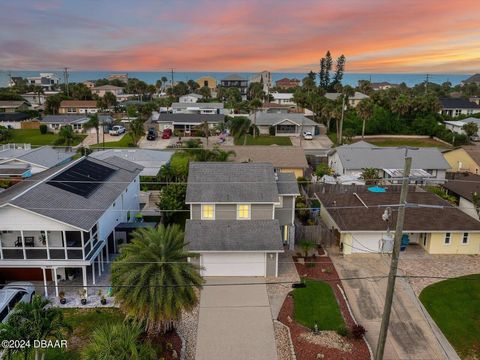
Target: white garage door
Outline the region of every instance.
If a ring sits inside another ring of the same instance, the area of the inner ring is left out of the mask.
[[[201,255],[201,265],[205,268],[202,272],[202,276],[265,276],[265,253],[205,253]]]
[[[379,240],[381,240],[381,234],[377,233],[352,233],[352,245],[351,253],[360,253],[379,252]]]

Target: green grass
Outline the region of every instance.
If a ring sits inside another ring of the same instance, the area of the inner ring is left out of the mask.
[[[329,138],[335,146],[337,143],[337,134],[334,132],[330,132],[328,133],[327,134],[328,138]]]
[[[39,129],[11,129],[12,138],[7,141],[4,141],[4,143],[28,143],[34,146],[50,145],[54,145],[56,140],[59,138],[58,134],[50,133],[45,134],[41,134]],[[73,144],[73,146],[78,145],[87,135],[79,134]]]
[[[74,309],[63,309],[65,320],[73,327],[73,332],[71,336],[67,338],[68,344],[67,350],[57,349],[48,349],[46,353],[46,359],[51,360],[64,360],[62,359],[79,360],[81,357],[81,352],[84,346],[89,343],[93,331],[101,325],[108,322],[117,323],[123,322],[124,316],[119,309],[115,308],[87,309],[76,308]]]
[[[365,138],[365,141],[372,144],[383,147],[411,146],[412,147],[433,147],[448,148],[449,146],[445,144],[430,138],[411,139],[405,138],[407,139],[399,138],[384,138],[378,137],[380,138],[372,138],[374,139]]]
[[[421,301],[431,316],[457,352],[463,358],[468,358],[469,355],[475,358],[474,354],[480,354],[480,274],[476,274],[443,281],[436,283],[425,288],[421,293],[419,297]]]
[[[125,134],[120,140],[111,142],[105,142],[105,148],[123,148],[132,147],[133,141],[132,143],[132,138],[129,134]],[[92,148],[103,148],[103,144],[100,138],[100,142],[101,143],[90,146]]]
[[[247,135],[246,145],[272,145],[291,146],[292,144],[290,138],[286,136],[285,137],[281,136],[277,136],[261,135],[254,138],[252,135]],[[235,145],[243,145],[244,141],[244,136],[239,138],[235,138],[234,141]]]
[[[330,285],[324,282],[309,279],[305,279],[306,288],[298,288],[293,291],[294,303],[294,317],[297,322],[309,328],[313,328],[316,321],[320,330],[336,330],[340,327],[345,325],[344,321],[339,308],[336,298]]]

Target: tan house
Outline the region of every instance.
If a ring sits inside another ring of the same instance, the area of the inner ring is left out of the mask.
[[[480,147],[473,145],[471,146],[464,146],[449,150],[444,151],[443,154],[444,157],[449,164],[452,172],[469,172],[475,174],[479,174],[480,168]]]
[[[282,173],[286,172],[295,174],[295,178],[304,176],[304,172],[308,168],[308,164],[306,158],[303,148],[290,146],[225,146],[221,148],[227,151],[234,151],[235,155],[232,160],[237,163],[245,163],[249,162],[260,163],[271,163],[276,171]]]
[[[96,100],[63,100],[60,105],[59,110],[59,114],[78,114],[93,113],[97,113],[99,109],[98,109]]]
[[[104,85],[102,86],[94,87],[91,89],[92,93],[98,95],[99,97],[103,97],[106,93],[111,93],[116,96],[123,94],[123,88],[121,87],[116,86],[112,85]]]
[[[204,87],[208,87],[209,89],[213,91],[216,90],[217,86],[217,81],[214,77],[210,76],[203,76],[196,80],[196,82],[200,87],[200,88]]]
[[[83,81],[83,83],[87,88],[91,89],[95,87],[95,82],[90,80],[87,80]]]
[[[11,113],[24,111],[29,109],[30,108],[30,104],[26,101],[18,100],[13,101],[11,100],[3,100],[5,101],[0,101],[0,112]]]

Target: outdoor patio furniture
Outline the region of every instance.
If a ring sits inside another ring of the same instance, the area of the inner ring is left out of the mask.
[[[24,237],[25,247],[34,247],[34,237]],[[17,237],[17,239],[15,243],[15,247],[21,247],[22,245],[22,237]]]

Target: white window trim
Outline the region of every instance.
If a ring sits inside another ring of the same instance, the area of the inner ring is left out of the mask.
[[[215,220],[216,215],[215,217],[216,209],[215,204],[201,204],[201,220]],[[213,208],[213,217],[211,218],[204,218],[203,213],[203,207],[205,206],[212,206]]]
[[[470,236],[468,232],[464,233],[462,233],[461,245],[469,245]],[[465,237],[465,234],[467,234],[467,241],[465,242],[463,241]]]
[[[251,204],[241,203],[236,205],[236,219],[239,220],[251,220],[252,207]],[[248,206],[249,210],[248,213],[248,217],[246,218],[240,218],[239,216],[239,212],[240,206]]]
[[[276,206],[274,207],[278,208],[282,208],[283,206],[283,196],[279,196],[279,203],[274,205]]]
[[[450,232],[446,233],[445,232],[444,241],[444,245],[449,246],[451,245],[452,241],[452,233],[448,233]],[[449,234],[449,238],[448,236],[449,241],[448,243],[446,242],[447,236],[447,234]]]

